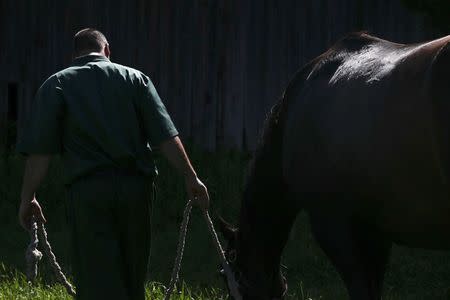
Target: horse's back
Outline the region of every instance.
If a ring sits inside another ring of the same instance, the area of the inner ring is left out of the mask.
[[[285,180],[294,192],[303,196],[301,200],[306,207],[317,208],[333,213],[359,214],[383,227],[395,235],[396,231],[403,237],[407,231],[415,234],[419,231],[434,232],[439,229],[450,230],[450,202],[445,167],[442,161],[443,149],[436,135],[436,109],[430,93],[430,69],[439,50],[449,41],[450,37],[423,44],[409,45],[396,44],[362,34],[350,36],[337,44],[321,57],[308,71],[307,75],[289,101],[285,116],[283,147],[283,167]],[[440,121],[439,126],[447,126]]]

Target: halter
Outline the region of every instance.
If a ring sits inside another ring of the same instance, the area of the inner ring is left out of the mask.
[[[234,277],[237,284],[239,288],[241,295],[249,295],[258,298],[259,294],[255,291],[259,291],[258,285],[252,282],[247,278],[243,275],[242,271],[237,271],[233,270]],[[268,299],[275,300],[280,300],[284,299],[287,293],[288,289],[288,285],[285,277],[282,273],[281,275],[283,283],[282,290],[281,294],[276,296],[270,295]],[[223,270],[221,270],[221,274],[225,277]],[[231,263],[235,261],[233,260],[228,262]],[[228,286],[227,284],[227,288],[229,288]]]

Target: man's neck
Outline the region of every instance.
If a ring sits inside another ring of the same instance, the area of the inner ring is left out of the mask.
[[[103,53],[99,52],[90,52],[90,53],[79,55],[81,56],[74,57],[74,60],[82,57],[93,55],[102,56],[106,57]]]

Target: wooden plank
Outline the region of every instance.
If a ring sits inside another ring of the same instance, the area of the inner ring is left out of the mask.
[[[141,69],[151,77],[184,137],[191,137],[195,143],[213,151],[216,147],[255,148],[268,109],[279,97],[292,74],[305,63],[322,52],[346,32],[361,28],[358,24],[382,36],[405,42],[435,38],[437,33],[424,27],[424,18],[408,11],[399,1],[357,0],[345,0],[338,2],[330,0],[299,0],[263,1],[213,0],[191,1],[133,0],[126,2],[115,0],[84,0],[67,2],[54,0],[28,2],[9,0],[0,1],[0,38],[3,42],[0,48],[0,80],[7,82],[24,82],[23,107],[28,107],[35,89],[50,75],[68,65],[71,59],[72,37],[76,30],[86,26],[94,26],[105,32],[111,43],[113,61]],[[45,13],[46,18],[38,17]]]
[[[226,73],[226,79],[223,91],[224,95],[222,103],[222,135],[221,146],[227,148],[242,149],[243,145],[244,109],[244,103],[246,100],[245,87],[246,69],[241,66],[245,64],[246,50],[246,43],[245,30],[247,23],[246,13],[249,7],[242,8],[235,0],[230,6],[229,18],[229,29],[226,41],[228,45],[226,59],[226,63],[229,67]]]
[[[8,86],[7,82],[2,81],[1,83],[0,81],[0,150],[3,150],[6,144],[7,123],[8,107]]]

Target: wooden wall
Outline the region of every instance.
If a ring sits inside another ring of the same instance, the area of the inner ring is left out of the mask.
[[[270,107],[280,96],[289,79],[300,66],[323,51],[348,32],[365,29],[384,38],[400,42],[417,42],[437,37],[437,33],[425,27],[423,18],[413,14],[404,8],[399,0],[272,0],[146,0],[110,1],[96,0],[62,1],[58,0],[0,0],[0,134],[3,134],[8,101],[7,85],[16,82],[19,88],[19,131],[22,126],[36,90],[46,77],[68,65],[71,59],[72,35],[83,27],[95,27],[103,31],[110,41],[113,61],[140,69],[151,77],[185,139],[189,138],[210,151],[223,146],[240,149],[254,149],[264,119]]]

